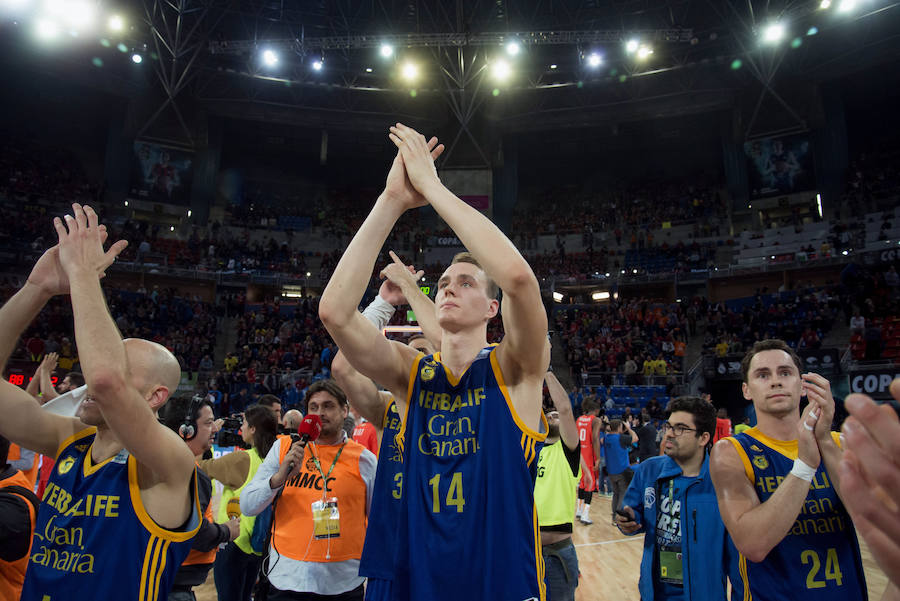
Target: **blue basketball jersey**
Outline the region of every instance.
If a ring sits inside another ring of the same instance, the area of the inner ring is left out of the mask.
[[[136,460],[125,450],[98,464],[92,464],[90,453],[96,430],[91,428],[74,435],[62,444],[40,507],[21,601],[55,601],[81,599],[128,599],[136,601],[164,601],[168,597],[176,572],[190,551],[191,540],[200,527],[196,474],[191,483],[193,509],[188,531],[180,532],[166,530],[156,524],[144,509],[138,486]]]
[[[730,577],[733,587],[732,600],[757,601],[795,599],[814,599],[818,601],[866,600],[867,591],[857,538],[851,519],[832,485],[829,475],[821,463],[810,486],[806,501],[791,530],[761,563],[752,563],[739,553],[730,563]],[[789,474],[798,455],[798,441],[780,441],[767,437],[756,428],[752,428],[727,439],[735,446],[742,460],[747,477],[752,481],[761,502],[770,498],[784,478]]]
[[[403,449],[402,493],[393,587],[395,601],[455,601],[461,598],[500,601],[545,600],[544,571],[536,510],[533,497],[538,455],[546,435],[529,429],[516,414],[499,367],[494,346],[483,349],[458,381],[440,362],[440,354],[417,358],[412,368],[407,412],[400,439]],[[542,414],[543,432],[548,428]]]
[[[402,486],[402,454],[396,438],[400,431],[401,421],[393,397],[385,411],[374,489],[372,496],[364,545],[360,562],[359,576],[392,580],[394,563],[394,551]]]

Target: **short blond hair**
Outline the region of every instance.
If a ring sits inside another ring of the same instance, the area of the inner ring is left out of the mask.
[[[465,251],[456,254],[452,259],[451,264],[464,263],[468,263],[473,265],[480,269],[485,274],[486,286],[486,293],[489,299],[498,299],[500,289],[497,284],[488,276],[479,262],[471,253]]]

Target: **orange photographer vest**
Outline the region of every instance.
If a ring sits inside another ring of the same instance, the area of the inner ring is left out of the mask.
[[[332,445],[307,444],[300,472],[287,482],[277,504],[273,518],[274,528],[272,544],[277,553],[298,561],[335,562],[361,558],[367,523],[366,506],[367,489],[359,469],[360,456],[365,447],[349,439],[344,443]],[[337,497],[340,516],[340,536],[322,539],[314,538],[312,503],[324,498]],[[285,437],[280,439],[279,463],[283,461],[291,445],[291,438]],[[319,461],[321,473],[314,460],[315,456]],[[333,462],[340,451],[338,463]],[[327,475],[327,487],[322,475]]]

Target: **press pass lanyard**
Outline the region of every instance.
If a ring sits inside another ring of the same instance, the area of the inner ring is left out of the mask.
[[[328,474],[323,473],[321,465],[319,460],[317,454],[313,454],[313,461],[322,478],[323,499],[324,499],[327,491],[327,480],[335,467],[347,443],[345,441],[341,446],[334,459],[327,473]]]

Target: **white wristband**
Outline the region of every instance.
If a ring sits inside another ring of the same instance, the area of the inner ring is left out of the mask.
[[[794,461],[793,467],[790,474],[806,482],[811,482],[816,473],[817,469],[808,465],[799,458]]]
[[[381,331],[389,322],[395,311],[395,307],[385,300],[380,295],[376,295],[375,299],[370,303],[362,313],[370,321]]]

